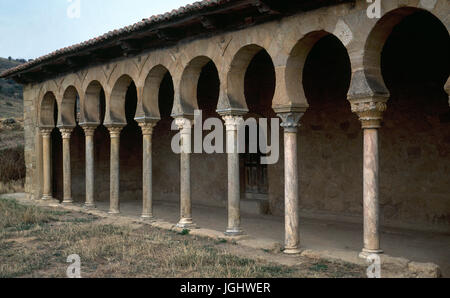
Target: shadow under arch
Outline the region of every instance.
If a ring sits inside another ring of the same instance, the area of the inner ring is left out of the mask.
[[[81,113],[80,117],[83,124],[90,125],[99,125],[103,123],[105,115],[105,96],[104,89],[100,82],[96,80],[90,82],[85,92],[84,101],[81,106]]]
[[[213,61],[209,57],[203,56],[199,56],[194,58],[188,63],[183,72],[180,83],[179,101],[181,106],[181,111],[174,111],[173,115],[176,116],[181,113],[185,115],[194,115],[194,110],[197,110],[199,107],[198,99],[199,81],[201,77],[203,71],[206,66],[215,66]]]
[[[378,75],[382,74],[382,80],[391,95],[383,119],[383,127],[380,131],[380,177],[381,218],[384,223],[388,222],[420,229],[448,229],[450,209],[448,202],[450,195],[448,173],[450,166],[450,109],[448,105],[448,96],[443,89],[450,72],[450,40],[448,31],[442,22],[432,13],[422,10],[405,8],[398,10],[382,23],[389,29],[379,33],[380,28],[376,28],[382,50],[377,53]]]
[[[434,15],[430,12],[419,8],[411,7],[402,7],[392,11],[383,16],[376,24],[368,36],[364,49],[363,63],[365,80],[372,94],[378,95],[376,94],[388,95],[389,93],[387,86],[385,84],[381,68],[382,62],[381,60],[383,49],[389,37],[392,33],[395,27],[407,18],[417,13],[428,16],[431,19],[441,24],[443,29],[448,33],[446,28],[439,18]]]

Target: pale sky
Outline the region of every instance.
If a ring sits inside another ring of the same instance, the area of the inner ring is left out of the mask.
[[[153,15],[167,12],[195,1],[191,0],[67,0],[0,0],[0,57],[6,57],[11,56],[15,58],[33,59],[58,49],[78,43],[103,34],[109,31],[130,25]],[[79,3],[79,11],[77,8]]]

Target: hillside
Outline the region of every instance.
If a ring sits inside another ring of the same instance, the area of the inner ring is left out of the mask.
[[[23,113],[22,89],[21,85],[17,84],[12,80],[0,79],[0,119],[9,118],[21,118]],[[0,58],[0,73],[7,69],[19,65],[25,61],[23,60],[19,61],[12,59],[11,60],[3,58]]]

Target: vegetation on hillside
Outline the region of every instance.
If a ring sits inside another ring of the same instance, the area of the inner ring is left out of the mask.
[[[15,118],[22,117],[23,110],[22,93],[22,86],[18,84],[12,80],[8,79],[0,79],[0,118]],[[6,70],[17,66],[27,61],[23,59],[12,59],[0,58],[0,73]]]

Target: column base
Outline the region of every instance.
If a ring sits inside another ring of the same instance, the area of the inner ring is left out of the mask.
[[[107,213],[110,215],[119,215],[120,213],[120,211],[118,210],[111,210]]]
[[[141,217],[142,220],[151,222],[155,222],[156,220],[154,216],[150,214],[142,214]]]
[[[62,203],[60,204],[67,205],[73,205],[73,199],[64,199]]]
[[[384,251],[380,249],[376,250],[367,249],[363,249],[361,253],[359,254],[359,258],[363,259],[367,259],[370,255],[377,254],[383,254],[384,252]]]
[[[283,252],[284,254],[289,255],[297,255],[301,254],[302,250],[299,248],[285,248]]]
[[[241,236],[245,234],[243,230],[242,229],[238,227],[239,228],[227,228],[227,229],[224,234],[227,236],[232,237],[237,236]]]
[[[59,200],[56,199],[51,196],[45,195],[40,199],[46,203],[48,203],[52,205],[58,205],[59,207],[60,203]]]
[[[86,203],[83,205],[83,209],[84,208],[89,210],[90,209],[96,209],[96,205],[92,203]]]
[[[193,223],[192,219],[188,218],[184,218],[179,221],[179,222],[176,226],[177,228],[188,229],[195,229],[197,228],[196,224]]]

